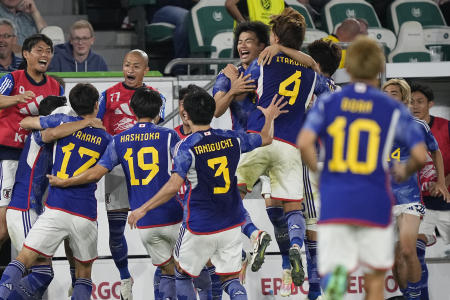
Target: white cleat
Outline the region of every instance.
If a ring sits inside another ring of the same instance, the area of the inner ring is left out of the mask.
[[[121,280],[120,295],[120,299],[123,300],[133,300],[132,290],[133,282],[134,284],[132,277],[129,278]]]
[[[284,268],[282,275],[282,281],[280,289],[280,295],[283,297],[287,297],[291,295],[292,283],[291,270],[285,269]]]

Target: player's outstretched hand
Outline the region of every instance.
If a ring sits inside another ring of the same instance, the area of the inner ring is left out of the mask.
[[[53,175],[49,174],[48,174],[45,176],[49,179],[49,183],[51,186],[58,187],[64,187],[64,182],[65,180]]]
[[[288,110],[281,110],[289,103],[286,101],[282,101],[284,100],[284,96],[282,96],[278,98],[278,94],[275,94],[270,104],[267,108],[264,108],[260,106],[257,106],[257,110],[258,109],[264,114],[266,119],[270,119],[274,120],[275,119],[281,114],[288,113]]]
[[[143,209],[139,208],[134,210],[133,210],[128,217],[128,224],[129,224],[131,229],[137,228],[136,227],[136,225],[139,220],[143,217],[144,217],[146,213]]]
[[[442,195],[445,201],[450,202],[450,195],[444,183],[432,183],[430,187],[430,194],[435,197]]]
[[[273,57],[281,51],[281,50],[278,44],[274,44],[274,45],[267,46],[259,55],[258,60],[258,64],[263,66],[267,64],[268,65],[270,65],[271,62]]]
[[[106,129],[103,124],[102,120],[98,118],[90,118],[89,121],[89,126],[96,128],[97,128],[101,129],[106,130]]]
[[[231,85],[230,92],[234,95],[236,96],[245,93],[255,92],[254,91],[256,87],[253,83],[254,83],[254,80],[248,78],[252,75],[249,74],[244,76],[243,72],[237,78],[237,79],[231,81]]]
[[[394,163],[393,167],[391,169],[391,173],[393,177],[395,182],[400,183],[406,181],[409,177],[406,166],[406,163]]]
[[[35,96],[34,92],[30,91],[26,91],[22,94],[20,94],[16,95],[17,99],[16,100],[17,103],[27,103],[27,100],[31,100],[31,99],[35,98]]]
[[[227,65],[222,71],[227,78],[231,80],[232,80],[236,79],[239,75],[239,72],[237,68],[232,64],[227,64]]]

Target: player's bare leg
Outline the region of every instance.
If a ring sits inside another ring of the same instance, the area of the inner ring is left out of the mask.
[[[6,221],[6,214],[7,206],[3,206],[5,207],[0,207],[0,249],[5,241],[9,238],[8,233]]]
[[[395,271],[393,273],[401,289],[405,289],[408,288],[408,293],[418,294],[420,298],[420,287],[419,287],[421,276],[421,267],[416,250],[416,244],[420,222],[420,218],[421,217],[409,214],[401,214],[397,219],[399,230],[399,241],[396,250],[396,261],[394,267]]]
[[[292,278],[294,285],[299,286],[303,285],[305,274],[303,268],[301,256],[301,248],[303,245],[305,234],[305,221],[301,212],[301,202],[288,201],[284,201],[283,206],[288,225],[288,230],[290,241],[289,258],[292,268],[291,272]]]
[[[72,299],[90,299],[92,291],[92,282],[91,278],[92,266],[92,262],[81,262],[75,259],[76,275],[76,282],[74,287]]]
[[[384,298],[384,285],[385,271],[375,271],[372,273],[366,273],[364,276],[364,286],[366,293],[365,300],[383,300]]]

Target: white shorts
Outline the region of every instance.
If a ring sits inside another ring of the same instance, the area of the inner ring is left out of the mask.
[[[117,165],[111,172],[105,176],[105,198],[106,210],[110,211],[122,209],[129,209],[128,192],[127,188],[125,175],[121,165]]]
[[[211,263],[215,266],[217,275],[230,275],[240,273],[242,262],[242,248],[241,227],[238,227],[213,234],[197,235],[191,233],[183,226],[181,226],[179,235],[174,252],[174,256],[183,270],[192,277],[198,277],[205,264],[211,259]]]
[[[245,188],[250,192],[261,175],[269,175],[271,186],[271,197],[276,200],[287,201],[300,201],[303,199],[302,174],[302,164],[300,154],[297,148],[289,144],[277,140],[273,140],[272,144],[264,147],[260,147],[242,155],[238,167],[236,174],[238,179],[238,184],[241,188]]]
[[[320,274],[324,275],[333,271],[337,266],[342,265],[350,272],[354,271],[360,264],[365,268],[380,270],[387,270],[391,268],[394,262],[394,232],[392,224],[386,228],[366,227],[341,224],[318,224],[318,264]]]
[[[305,218],[306,224],[306,230],[317,231],[317,222],[319,218],[320,214],[320,196],[318,187],[319,187],[319,172],[312,172],[305,164],[303,167],[303,183],[304,193],[303,210],[303,214]]]
[[[410,214],[415,216],[422,217],[425,213],[425,207],[422,203],[414,202],[416,203],[411,203],[394,205],[393,208],[392,213],[394,217],[398,217],[402,214]]]
[[[434,244],[436,242],[435,229],[436,228],[438,229],[439,233],[443,239],[446,244],[450,244],[450,211],[443,211],[427,209],[419,228],[419,234],[424,234],[427,238],[428,241],[427,246]]]
[[[1,192],[0,199],[0,207],[8,206],[11,200],[12,190],[14,185],[16,172],[18,165],[18,160],[0,160],[0,188]]]
[[[6,219],[8,231],[12,244],[19,253],[22,248],[24,241],[30,230],[34,224],[37,220],[39,216],[34,209],[30,209],[26,211],[22,211],[14,209],[8,209],[6,213]]]
[[[38,219],[26,237],[24,244],[25,247],[47,257],[52,257],[60,244],[64,239],[68,238],[70,247],[72,250],[75,259],[81,262],[91,262],[97,258],[97,239],[98,233],[97,222],[89,220],[85,218],[73,215],[59,210],[46,207],[45,211]]]
[[[164,265],[171,259],[175,244],[178,238],[181,222],[173,225],[157,227],[150,228],[138,229],[142,242],[148,253],[154,265],[159,266]]]

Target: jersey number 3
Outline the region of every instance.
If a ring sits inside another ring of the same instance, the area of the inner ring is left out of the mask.
[[[227,168],[228,164],[227,158],[226,156],[222,156],[220,157],[212,158],[207,161],[209,167],[214,170],[216,165],[219,165],[214,175],[214,177],[218,177],[218,176],[222,175],[225,182],[225,186],[223,187],[214,187],[214,194],[223,194],[227,193],[230,187],[230,182],[229,169]]]

